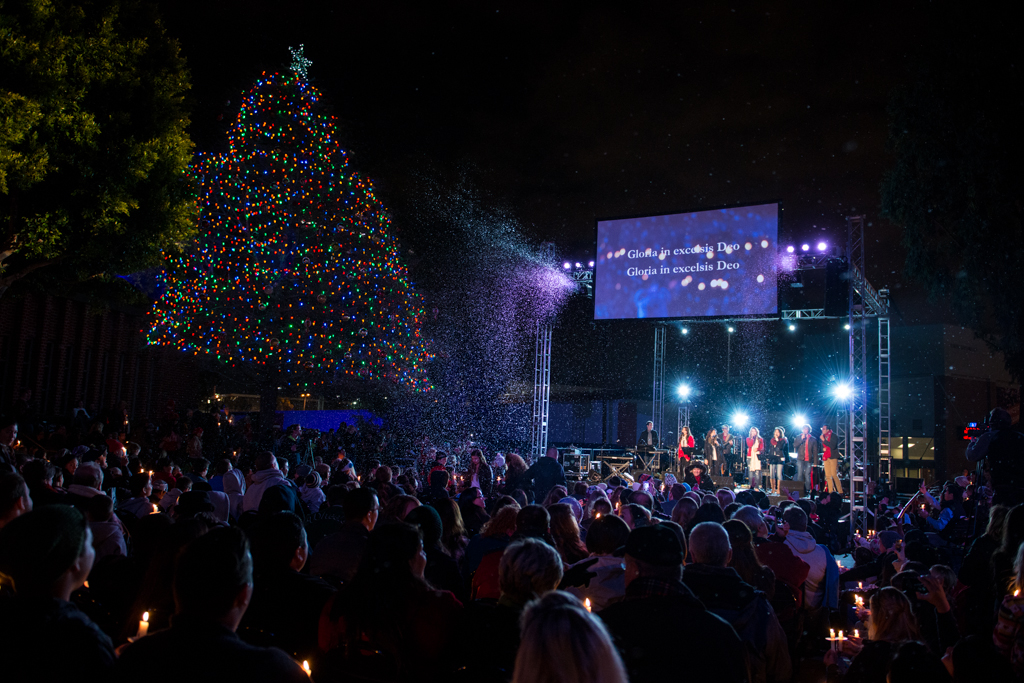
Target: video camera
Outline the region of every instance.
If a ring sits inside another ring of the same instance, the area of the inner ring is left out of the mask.
[[[980,436],[984,432],[989,431],[991,428],[988,415],[980,422],[968,422],[963,432],[963,440],[969,441]]]

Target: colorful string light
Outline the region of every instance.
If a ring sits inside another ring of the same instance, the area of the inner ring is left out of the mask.
[[[387,380],[418,391],[430,388],[424,365],[432,359],[420,330],[425,316],[421,298],[413,289],[392,233],[389,215],[375,194],[372,182],[350,169],[348,157],[338,141],[336,120],[320,111],[320,93],[298,73],[263,74],[244,98],[238,117],[228,132],[229,152],[217,155],[199,155],[189,169],[199,188],[199,237],[181,257],[166,257],[162,278],[165,290],[153,306],[146,331],[148,344],[171,346],[187,353],[210,355],[229,366],[249,365],[264,373],[276,370],[278,381],[307,387],[324,386],[342,379]]]

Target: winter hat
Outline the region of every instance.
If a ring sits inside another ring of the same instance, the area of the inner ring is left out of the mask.
[[[579,501],[572,497],[566,497],[559,500],[558,503],[565,503],[570,507],[577,521],[580,522],[583,516],[583,510]]]
[[[201,512],[215,512],[215,507],[208,492],[206,491],[189,491],[180,494],[177,498],[175,510],[178,516],[191,516]]]
[[[896,542],[899,538],[899,534],[895,531],[889,530],[885,530],[878,533],[877,536],[881,546],[887,550],[893,548]]]
[[[14,519],[0,531],[0,572],[13,580],[15,591],[20,594],[39,593],[48,593],[53,582],[69,569],[83,551],[86,538],[87,521],[83,514],[76,508],[64,505],[47,505]]]
[[[629,535],[625,548],[625,554],[650,565],[667,567],[672,566],[681,566],[683,559],[683,552],[677,535],[670,529],[660,524],[634,529]]]
[[[438,545],[442,536],[443,530],[442,520],[436,510],[432,507],[428,505],[422,505],[415,508],[407,514],[404,521],[419,527],[423,535],[423,544],[425,548],[432,548]]]
[[[673,474],[669,473],[665,475],[664,480],[666,487],[670,489],[673,485],[677,483],[676,477]]]
[[[306,475],[303,481],[307,487],[312,488],[316,488],[321,486],[322,479],[319,473],[314,471]]]

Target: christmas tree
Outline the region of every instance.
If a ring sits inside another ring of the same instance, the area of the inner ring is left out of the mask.
[[[189,168],[198,189],[199,236],[183,255],[166,258],[162,281],[164,291],[155,303],[149,319],[148,342],[215,359],[221,368],[237,370],[242,377],[261,383],[261,394],[272,384],[312,390],[348,380],[385,380],[416,390],[429,389],[423,365],[431,359],[421,329],[424,313],[420,296],[412,288],[385,210],[370,181],[353,171],[339,141],[336,120],[323,112],[320,93],[305,78],[306,61],[299,50],[291,73],[262,75],[246,95],[228,135],[229,149],[225,154],[199,155]]]

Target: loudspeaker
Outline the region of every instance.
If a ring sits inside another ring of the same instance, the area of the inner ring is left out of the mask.
[[[803,481],[784,480],[780,482],[780,492],[784,495],[788,497],[791,491],[797,491],[802,497],[806,494],[804,483]]]
[[[840,317],[847,316],[849,312],[849,297],[850,279],[849,266],[845,259],[836,258],[829,259],[826,265],[826,273],[824,315],[828,317]]]
[[[722,476],[716,475],[710,475],[713,481],[716,489],[722,488],[735,489],[735,483],[731,475]]]

